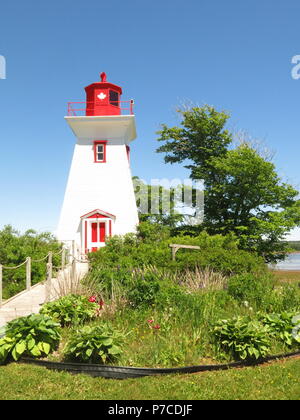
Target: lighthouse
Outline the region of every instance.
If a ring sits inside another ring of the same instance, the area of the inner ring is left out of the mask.
[[[95,251],[104,246],[108,238],[114,235],[123,235],[130,232],[135,232],[138,221],[138,216],[130,166],[130,142],[136,138],[135,116],[133,112],[133,100],[121,102],[122,88],[107,81],[106,73],[100,73],[101,80],[85,87],[86,97],[86,102],[73,102],[68,104],[68,114],[65,118],[76,138],[76,142],[67,184],[57,232],[58,239],[64,242],[75,241],[78,250],[83,254]]]

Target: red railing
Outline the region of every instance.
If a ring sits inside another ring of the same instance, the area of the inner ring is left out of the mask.
[[[68,106],[67,113],[68,116],[77,116],[90,115],[93,111],[93,106],[99,109],[100,106],[107,108],[111,106],[115,109],[120,109],[120,115],[133,115],[134,100],[130,100],[128,101],[118,101],[117,104],[119,105],[109,104],[102,104],[91,102],[68,102]]]

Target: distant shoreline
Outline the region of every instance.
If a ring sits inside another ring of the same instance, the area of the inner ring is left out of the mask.
[[[287,254],[285,259],[279,261],[275,264],[270,264],[269,266],[272,271],[287,272],[300,272],[300,251],[294,251],[292,252]]]

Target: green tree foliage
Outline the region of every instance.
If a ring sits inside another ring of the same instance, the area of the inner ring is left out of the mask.
[[[189,161],[185,167],[191,170],[191,179],[205,179],[209,176],[214,177],[214,168],[210,161],[215,157],[225,156],[229,145],[232,141],[232,134],[224,128],[230,115],[225,112],[218,112],[211,106],[206,105],[202,108],[196,107],[189,110],[177,110],[182,117],[182,127],[173,127],[169,128],[163,123],[162,128],[158,133],[160,136],[157,140],[166,142],[156,151],[166,153],[165,160],[166,163],[175,163]]]
[[[283,242],[286,233],[300,224],[300,205],[297,199],[298,191],[288,184],[283,182],[277,174],[274,164],[263,157],[246,142],[234,148],[229,149],[233,137],[225,128],[229,115],[224,112],[218,112],[212,107],[206,105],[201,108],[193,108],[189,110],[179,111],[182,117],[181,127],[168,127],[163,124],[158,140],[165,143],[156,151],[166,153],[165,162],[173,163],[187,162],[186,168],[191,169],[191,179],[204,179],[205,193],[204,222],[201,229],[206,228],[208,232],[214,234],[218,233],[225,234],[232,232],[239,238],[239,245],[242,249],[253,250],[264,256],[267,261],[275,261],[284,257],[287,247]]]
[[[0,231],[0,264],[7,266],[16,266],[25,261],[27,257],[31,257],[34,261],[43,258],[51,251],[57,253],[61,248],[61,244],[56,240],[52,234],[48,232],[38,233],[34,230],[28,230],[23,234],[14,229],[9,224]],[[13,270],[3,269],[4,291],[4,298],[7,298],[16,293],[24,289],[25,283],[25,265],[17,269]],[[32,283],[34,284],[45,279],[46,269],[45,261],[41,262],[32,262]],[[60,261],[59,256],[53,258],[54,265],[60,265]]]

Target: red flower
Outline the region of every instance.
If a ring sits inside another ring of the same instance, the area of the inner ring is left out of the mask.
[[[96,296],[92,296],[87,300],[90,302],[96,302]]]
[[[154,320],[152,319],[150,319],[146,321],[150,324],[154,322]]]
[[[160,329],[161,328],[159,324],[157,324],[152,327],[155,329]]]
[[[104,305],[104,301],[101,299],[99,302],[100,309],[102,309],[103,305]]]

